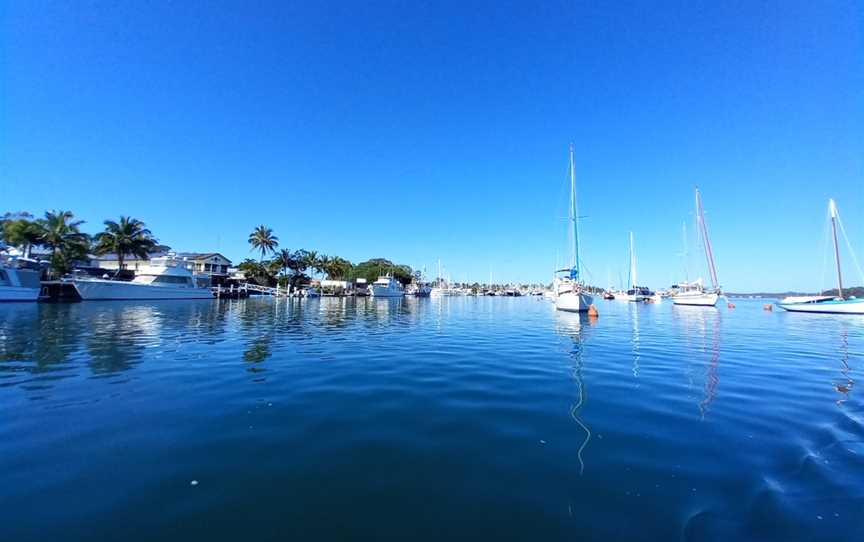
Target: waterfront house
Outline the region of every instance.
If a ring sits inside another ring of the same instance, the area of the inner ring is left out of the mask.
[[[221,283],[228,277],[232,262],[222,254],[214,252],[207,253],[191,252],[178,252],[173,255],[179,259],[187,261],[191,270],[197,275],[209,275],[214,286]],[[99,268],[109,270],[116,270],[118,266],[117,254],[106,254],[95,260]],[[134,271],[149,264],[149,259],[142,259],[136,256],[129,255],[124,260],[123,265],[124,269]],[[150,254],[150,259],[167,256],[167,251]]]

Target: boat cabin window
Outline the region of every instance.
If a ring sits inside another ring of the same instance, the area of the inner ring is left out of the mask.
[[[178,284],[189,285],[192,283],[188,277],[165,275],[158,275],[153,281],[153,283],[172,284]]]

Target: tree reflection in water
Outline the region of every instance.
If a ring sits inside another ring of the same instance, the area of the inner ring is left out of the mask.
[[[85,342],[90,356],[88,364],[94,375],[101,376],[129,370],[142,359],[143,349],[159,342],[163,315],[154,305],[143,305],[131,306],[126,303],[115,303],[111,302],[92,307],[99,311],[87,321],[91,331]]]
[[[272,345],[274,334],[274,330],[281,317],[283,320],[293,306],[292,300],[286,300],[287,306],[277,299],[255,299],[251,298],[239,302],[236,307],[238,323],[242,332],[242,337],[248,337],[248,341],[242,354],[243,360],[251,365],[246,370],[252,373],[259,373],[264,372],[266,368],[258,366],[272,356]]]

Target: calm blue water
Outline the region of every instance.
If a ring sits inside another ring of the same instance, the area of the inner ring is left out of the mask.
[[[456,298],[439,300],[280,300],[2,305],[0,313],[0,540],[391,540],[864,540],[864,406],[864,318],[763,312],[761,303],[739,301],[735,311],[598,301],[599,320],[555,312],[550,304],[535,298]]]

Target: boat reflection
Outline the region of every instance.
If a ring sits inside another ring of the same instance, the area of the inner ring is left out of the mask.
[[[641,353],[640,355],[640,341],[639,312],[641,308],[640,303],[630,303],[628,307],[631,320],[631,350],[633,358],[633,364],[632,371],[634,378],[639,378]]]
[[[720,382],[719,365],[721,342],[722,319],[721,312],[711,307],[676,305],[674,309],[674,319],[683,326],[682,332],[685,344],[690,352],[696,351],[699,355],[686,357],[692,360],[691,367],[697,366],[701,360],[704,365],[704,372],[701,398],[698,403],[701,419],[704,419],[711,405],[716,397]],[[691,375],[691,385],[695,385],[692,374]]]
[[[847,401],[851,392],[855,382],[851,375],[851,368],[849,364],[849,351],[848,330],[845,326],[841,329],[840,336],[840,346],[839,350],[840,356],[840,372],[842,376],[841,380],[834,383],[834,388],[840,395],[837,400],[837,405],[840,406]]]
[[[576,398],[569,411],[570,416],[586,436],[577,450],[577,458],[580,468],[580,476],[584,473],[585,466],[583,454],[591,439],[592,434],[590,429],[582,418],[581,413],[587,399],[587,392],[583,376],[583,362],[584,344],[586,337],[586,330],[597,323],[597,317],[592,317],[582,313],[572,313],[556,311],[556,330],[558,334],[572,339],[572,346],[570,350],[570,355],[572,359],[572,373],[576,388]]]

